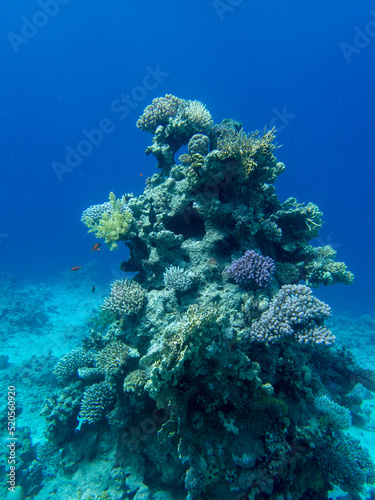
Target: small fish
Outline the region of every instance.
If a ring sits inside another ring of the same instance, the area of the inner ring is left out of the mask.
[[[77,271],[81,269],[83,267],[81,266],[75,266],[71,268],[71,271]]]
[[[94,245],[91,250],[91,252],[96,251],[100,251],[100,249],[101,243],[98,243],[94,244]]]
[[[95,286],[92,286],[92,290],[91,290],[93,294],[95,291]]]

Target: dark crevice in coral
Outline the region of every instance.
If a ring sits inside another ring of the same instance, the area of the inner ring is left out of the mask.
[[[178,214],[165,220],[164,224],[167,230],[169,230],[176,234],[183,235],[184,239],[196,238],[200,240],[205,236],[205,227],[203,221],[196,211],[189,212],[189,217],[185,218],[182,214]]]

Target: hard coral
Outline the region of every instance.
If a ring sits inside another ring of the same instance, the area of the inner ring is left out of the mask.
[[[284,285],[271,302],[268,310],[262,314],[261,318],[253,324],[250,333],[251,340],[256,341],[274,343],[284,341],[289,339],[307,344],[322,344],[329,345],[335,342],[335,336],[323,325],[324,321],[330,314],[330,307],[323,302],[312,296],[311,289],[303,285]]]
[[[84,421],[90,424],[99,422],[106,414],[108,410],[115,400],[115,396],[109,383],[105,382],[100,382],[85,389],[81,404],[81,409],[79,415]]]
[[[243,166],[246,177],[257,170],[257,177],[261,173],[260,169],[267,163],[271,176],[267,182],[272,182],[274,175],[270,168],[276,161],[272,151],[278,146],[273,143],[275,136],[275,128],[267,131],[265,129],[262,136],[258,130],[249,135],[242,130],[238,131],[231,129],[225,129],[218,139],[217,147],[220,152],[221,159],[234,159]]]
[[[318,288],[322,284],[325,286],[336,283],[350,284],[354,281],[354,276],[348,269],[344,262],[336,262],[334,259],[337,253],[329,244],[323,247],[318,247],[314,250],[312,259],[305,264],[304,269],[304,273],[307,285]]]
[[[209,137],[205,135],[201,134],[196,134],[191,137],[191,138],[188,144],[188,147],[189,155],[193,155],[197,153],[203,156],[207,155],[209,151],[209,143],[210,145]]]
[[[275,271],[275,262],[269,257],[265,257],[252,250],[248,250],[241,258],[233,262],[227,272],[235,281],[237,283],[245,285],[250,285],[258,287],[266,287],[270,281],[272,275]]]
[[[338,433],[323,441],[317,449],[316,456],[318,462],[323,472],[330,482],[338,486],[343,490],[354,494],[363,491],[365,484],[375,484],[375,467],[367,450],[361,447],[359,442],[351,437],[343,433]]]
[[[185,291],[189,289],[192,285],[192,281],[190,275],[181,268],[177,266],[169,266],[164,273],[164,283],[166,288],[173,289],[177,291]]]
[[[106,298],[101,308],[109,310],[118,315],[130,315],[138,313],[144,304],[145,296],[145,291],[137,282],[120,279],[122,280],[117,280],[112,284],[110,297]]]
[[[169,119],[175,117],[180,107],[184,105],[184,100],[169,94],[164,97],[160,97],[153,100],[151,104],[146,107],[142,115],[137,122],[137,127],[144,131],[155,133],[157,127],[161,125],[165,127],[168,123]]]
[[[95,359],[95,354],[92,352],[87,352],[82,348],[72,349],[69,353],[61,357],[53,371],[57,378],[59,382],[66,382],[70,378],[77,375],[77,369],[83,368],[92,367],[94,363]]]
[[[323,414],[327,424],[333,427],[333,430],[338,429],[345,429],[349,428],[352,424],[352,419],[350,411],[346,408],[341,406],[332,400],[329,396],[325,394],[325,395],[316,397],[314,401],[316,408]]]
[[[128,362],[129,358],[133,357],[137,357],[138,353],[134,348],[129,348],[127,345],[120,341],[113,341],[104,348],[100,352],[97,357],[96,364],[97,367],[100,372],[105,374],[112,375],[118,373]]]

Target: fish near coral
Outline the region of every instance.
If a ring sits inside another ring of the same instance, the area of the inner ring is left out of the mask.
[[[83,268],[81,267],[83,266],[75,266],[71,268],[71,271],[77,271]]]
[[[91,250],[91,252],[97,251],[101,251],[100,250],[101,243],[98,243],[94,244]]]

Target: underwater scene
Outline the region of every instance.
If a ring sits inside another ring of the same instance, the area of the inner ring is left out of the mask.
[[[1,500],[375,500],[375,230],[374,223],[375,93],[375,8],[372,3],[275,1],[229,0],[151,2],[43,0],[5,1],[0,15],[2,72],[1,80],[0,277]]]

